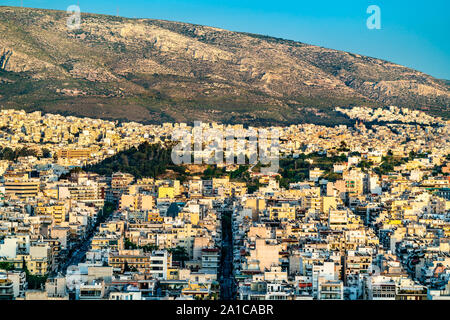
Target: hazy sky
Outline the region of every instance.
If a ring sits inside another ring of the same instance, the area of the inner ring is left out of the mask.
[[[348,51],[392,61],[424,72],[439,78],[450,79],[450,0],[431,0],[427,1],[409,0],[300,0],[294,1],[236,0],[80,0],[23,0],[23,6],[66,10],[69,5],[79,4],[82,12],[102,13],[115,15],[119,7],[119,15],[126,17],[152,18],[187,22],[218,27],[230,30],[256,33],[294,40],[330,48]],[[381,11],[381,29],[367,29],[366,22],[370,15],[366,11],[369,5],[377,5]],[[0,0],[1,5],[20,6],[21,0]]]

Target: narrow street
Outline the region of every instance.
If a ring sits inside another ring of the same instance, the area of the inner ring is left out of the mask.
[[[86,253],[89,250],[91,241],[95,233],[92,230],[84,241],[76,247],[72,251],[67,259],[64,264],[60,265],[59,271],[66,275],[67,268],[71,265],[77,265],[82,262],[84,261]]]
[[[220,284],[220,300],[235,300],[235,287],[233,273],[233,242],[231,221],[231,217],[232,211],[227,210],[222,213],[222,250],[221,261]]]
[[[73,265],[77,265],[85,260],[86,252],[89,250],[91,242],[100,224],[108,220],[111,214],[115,210],[110,206],[106,206],[103,208],[104,212],[103,215],[97,222],[89,231],[86,235],[85,239],[78,243],[77,246],[72,249],[68,256],[65,260],[59,267],[57,271],[65,275],[69,266]]]

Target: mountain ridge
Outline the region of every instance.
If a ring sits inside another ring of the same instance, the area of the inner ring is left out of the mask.
[[[323,124],[350,123],[348,119],[334,111],[334,107],[395,105],[423,111],[449,119],[450,99],[449,82],[437,79],[418,71],[383,60],[279,38],[249,33],[235,32],[213,27],[163,20],[126,18],[86,13],[81,13],[82,21],[80,30],[69,30],[66,25],[67,13],[63,11],[9,7],[0,7],[0,52],[12,52],[4,69],[0,71],[0,107],[5,108],[20,108],[75,115],[146,122],[176,121],[180,122],[205,121],[216,121],[228,123],[250,123],[258,125],[285,124],[308,122]]]

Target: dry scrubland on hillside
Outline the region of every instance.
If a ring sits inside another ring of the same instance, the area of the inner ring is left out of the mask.
[[[449,87],[447,83],[417,71],[385,61],[354,54],[271,37],[235,32],[204,26],[158,20],[132,19],[83,13],[81,29],[70,31],[66,25],[67,13],[60,11],[5,7],[0,7],[0,53],[10,52],[8,61],[0,73],[0,105],[4,108],[21,108],[111,119],[123,119],[147,122],[198,120],[261,124],[312,122],[323,124],[349,123],[348,119],[332,110],[337,106],[365,105],[370,106],[396,105],[425,111],[448,118],[450,101]]]

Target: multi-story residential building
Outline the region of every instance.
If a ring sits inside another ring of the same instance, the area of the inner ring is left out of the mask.
[[[450,207],[446,191],[449,187],[448,152],[450,145],[447,121],[394,107],[386,109],[352,108],[336,110],[358,120],[357,125],[328,127],[306,124],[280,127],[280,154],[289,162],[296,178],[288,183],[284,169],[273,175],[264,175],[257,166],[246,169],[244,183],[229,178],[241,169],[238,165],[222,165],[221,177],[202,177],[203,165],[186,166],[186,171],[192,173],[184,182],[176,179],[141,178],[135,184],[133,175],[117,172],[107,176],[77,172],[73,168],[96,163],[144,142],[161,143],[178,127],[192,132],[193,128],[185,124],[146,125],[105,121],[10,110],[0,110],[0,143],[13,149],[29,147],[36,151],[36,156],[20,157],[14,161],[0,161],[0,261],[17,270],[5,271],[4,290],[6,298],[63,300],[68,298],[121,300],[193,298],[217,299],[220,285],[231,282],[229,290],[240,299],[317,299],[324,300],[359,299],[386,300],[446,299],[450,274],[449,245],[450,229],[447,215]],[[28,290],[24,268],[34,275],[50,276],[43,290]],[[253,129],[240,126],[204,123],[202,128],[231,129],[243,136]],[[229,235],[221,226],[231,216]],[[227,265],[220,263],[222,251],[227,253]],[[108,214],[110,203],[115,202],[118,210]],[[364,125],[377,120],[394,123]],[[53,276],[60,270],[67,271],[66,276]],[[85,255],[86,263],[78,263],[80,255]],[[227,273],[228,263],[234,267]],[[221,273],[227,274],[224,282]],[[339,159],[335,164],[329,159]]]
[[[5,191],[5,195],[13,195],[22,198],[36,197],[40,190],[40,183],[39,179],[28,178],[26,179],[6,179],[4,183]]]
[[[0,300],[13,300],[14,296],[14,291],[13,282],[9,279],[8,278],[6,274],[0,273]]]

